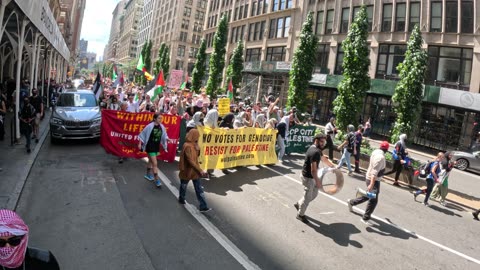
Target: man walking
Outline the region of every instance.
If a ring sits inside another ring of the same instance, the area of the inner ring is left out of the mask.
[[[304,186],[304,195],[294,206],[297,210],[297,217],[295,217],[307,225],[309,222],[305,214],[307,208],[310,202],[314,200],[317,197],[319,188],[322,188],[322,184],[320,178],[319,180],[317,170],[321,161],[327,166],[333,168],[334,164],[325,156],[323,155],[322,150],[325,146],[326,142],[326,136],[322,133],[315,135],[314,140],[314,144],[310,146],[306,153],[305,160],[303,165],[302,174],[302,182]]]
[[[36,143],[40,142],[39,141],[39,128],[41,119],[43,115],[44,106],[42,98],[38,94],[38,90],[34,87],[32,91],[32,95],[30,98],[30,102],[31,104],[34,108],[36,112],[36,116],[32,126],[33,126],[33,139],[34,137]]]
[[[326,148],[330,149],[329,150],[329,159],[333,161],[334,159],[333,155],[334,151],[334,145],[333,141],[337,132],[337,129],[335,125],[335,121],[336,121],[334,117],[331,117],[329,122],[325,127],[325,132],[327,135],[327,143]]]
[[[338,145],[338,150],[339,150],[343,152],[342,156],[337,165],[337,169],[341,169],[341,166],[342,168],[344,162],[346,162],[348,170],[348,175],[350,176],[352,175],[351,160],[351,154],[356,154],[355,149],[356,151],[355,140],[356,142],[356,137],[354,133],[354,126],[352,125],[348,125],[347,129],[348,133],[346,137],[344,142],[339,146]]]
[[[21,133],[25,135],[26,139],[26,145],[27,153],[30,153],[31,151],[30,147],[31,143],[32,123],[36,116],[36,112],[33,106],[29,103],[30,101],[28,97],[29,96],[25,96],[23,102],[24,100],[24,104],[22,109],[21,109],[19,117],[20,121],[20,127]]]
[[[380,145],[380,149],[373,151],[370,160],[369,166],[366,175],[366,179],[367,191],[375,196],[370,196],[365,195],[361,197],[354,199],[349,199],[347,202],[348,207],[350,212],[353,212],[353,206],[369,201],[366,209],[362,219],[361,220],[363,223],[370,226],[371,225],[369,221],[375,209],[378,202],[378,198],[380,190],[380,182],[384,174],[386,165],[385,158],[385,154],[388,150],[390,144],[386,141],[383,141]]]

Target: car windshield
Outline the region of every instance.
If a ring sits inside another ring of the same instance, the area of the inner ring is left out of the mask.
[[[93,94],[83,93],[65,93],[61,95],[60,95],[59,99],[56,105],[60,107],[96,107],[97,105],[96,99],[94,95]]]

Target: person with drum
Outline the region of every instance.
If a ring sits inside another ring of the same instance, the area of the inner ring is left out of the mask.
[[[327,137],[322,133],[315,135],[314,140],[314,144],[308,148],[306,154],[304,163],[302,171],[302,182],[304,186],[304,195],[294,206],[297,210],[297,217],[295,217],[307,225],[309,222],[305,214],[307,208],[310,202],[314,200],[317,197],[319,189],[323,188],[322,187],[322,183],[319,177],[317,171],[321,160],[322,163],[330,168],[334,168],[334,164],[327,158],[329,157],[323,155],[322,151],[325,147]]]
[[[353,212],[353,206],[369,201],[366,209],[361,221],[365,224],[369,226],[372,224],[369,221],[375,209],[378,202],[378,197],[380,190],[380,182],[385,172],[386,163],[385,158],[385,154],[389,148],[389,144],[387,141],[383,141],[380,145],[380,149],[374,150],[371,155],[368,169],[367,170],[366,176],[367,194],[364,195],[355,199],[349,199],[347,202],[348,207],[350,212]],[[370,193],[373,196],[369,196]]]

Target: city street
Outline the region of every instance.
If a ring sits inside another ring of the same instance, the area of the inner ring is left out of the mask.
[[[383,183],[372,227],[368,227],[360,221],[362,205],[351,214],[344,201],[355,196],[355,188],[364,186],[362,176],[346,177],[343,190],[333,197],[322,193],[311,203],[307,212],[311,222],[307,226],[296,219],[293,205],[302,195],[300,171],[304,156],[298,155],[289,156],[284,164],[267,167],[255,166],[231,169],[227,175],[218,170],[214,171],[215,176],[204,182],[207,201],[214,210],[201,215],[195,208],[197,204],[192,184],[190,183],[186,207],[177,203],[176,194],[179,185],[177,163],[159,164],[165,184],[162,189],[155,188],[153,184],[143,179],[144,163],[140,160],[129,160],[120,165],[115,157],[107,155],[97,142],[77,142],[52,145],[47,138],[32,168],[17,209],[30,227],[31,245],[49,249],[56,255],[63,269],[313,269],[478,269],[480,265],[479,246],[477,236],[480,223],[473,220],[470,212],[454,204],[443,207],[432,200],[430,209],[414,199],[409,190]]]

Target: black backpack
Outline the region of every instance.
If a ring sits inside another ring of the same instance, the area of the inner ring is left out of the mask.
[[[428,162],[420,166],[419,171],[419,177],[422,178],[426,178],[431,172],[432,166],[434,162],[435,161],[428,161]]]
[[[355,147],[356,137],[354,133],[353,132],[349,132],[351,133],[348,133],[347,138],[348,142],[347,147],[347,151],[351,153],[353,153],[354,147]]]

